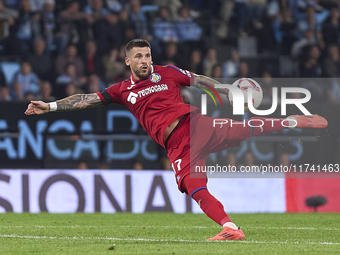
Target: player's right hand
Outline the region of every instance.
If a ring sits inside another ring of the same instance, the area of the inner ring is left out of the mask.
[[[28,106],[26,111],[25,112],[26,115],[31,115],[38,114],[36,115],[44,114],[49,112],[49,104],[42,101],[31,101],[31,102]]]

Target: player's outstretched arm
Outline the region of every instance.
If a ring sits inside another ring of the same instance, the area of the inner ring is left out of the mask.
[[[215,84],[221,84],[221,82],[219,82],[216,80],[206,76],[202,75],[193,74],[194,76],[194,78],[192,86],[194,86],[200,88],[206,88],[208,87],[204,85],[208,85],[214,88],[215,88]],[[216,88],[216,90],[218,93],[222,93],[228,96],[228,92],[229,90],[225,88]]]
[[[32,100],[24,114],[29,115],[38,114],[38,115],[47,113],[51,111],[70,111],[79,110],[87,108],[103,106],[104,104],[96,93],[89,94],[78,94],[70,96],[52,103],[46,103],[42,101],[33,101]]]

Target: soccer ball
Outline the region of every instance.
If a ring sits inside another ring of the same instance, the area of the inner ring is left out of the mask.
[[[254,108],[258,108],[260,105],[263,99],[263,92],[261,87],[255,80],[248,78],[242,78],[237,80],[231,85],[237,87],[243,92],[244,98],[244,103],[245,111],[248,111],[248,90],[251,89],[252,91],[252,103],[254,107]],[[229,89],[228,97],[231,104],[233,105],[233,95]]]

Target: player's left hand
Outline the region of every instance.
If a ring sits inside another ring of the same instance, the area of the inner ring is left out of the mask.
[[[38,114],[36,115],[44,114],[49,112],[49,104],[42,101],[31,101],[31,102],[28,106],[27,110],[25,112],[26,115],[31,115]]]

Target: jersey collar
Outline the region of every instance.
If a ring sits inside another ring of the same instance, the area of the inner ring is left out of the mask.
[[[131,73],[130,80],[132,85],[136,84],[135,83],[135,82],[139,82],[139,80],[137,80],[134,78],[132,74]],[[154,68],[152,64],[151,66],[151,74],[150,75],[154,72]]]

